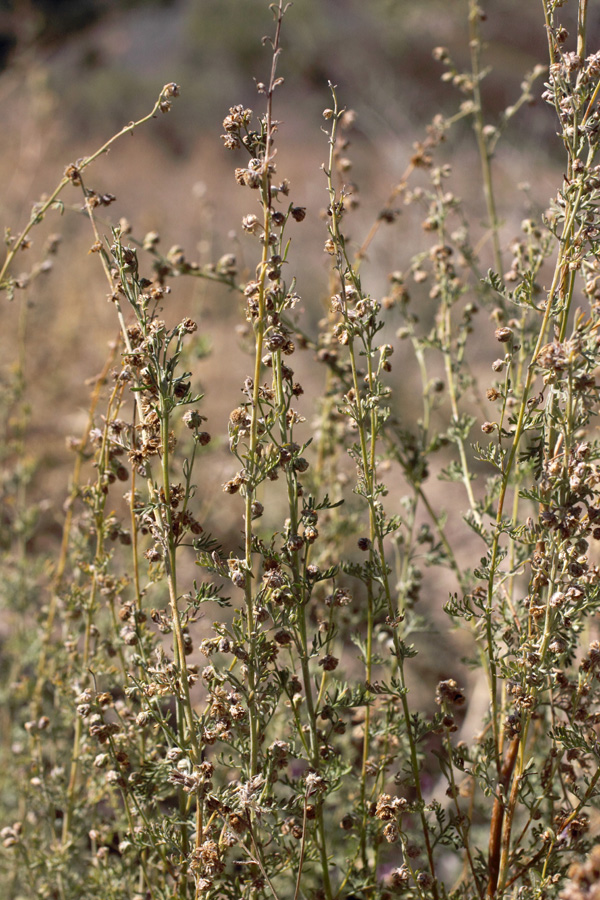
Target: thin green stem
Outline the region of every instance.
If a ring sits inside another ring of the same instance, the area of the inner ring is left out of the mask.
[[[485,135],[485,122],[483,110],[480,85],[482,77],[480,57],[481,51],[481,39],[479,25],[481,11],[477,0],[469,0],[469,43],[471,58],[472,85],[474,106],[473,120],[480,156],[482,171],[484,195],[487,209],[488,223],[491,231],[494,261],[494,266],[497,273],[502,274],[502,257],[499,233],[500,224],[498,219],[491,166],[491,157]]]
[[[7,285],[6,278],[8,270],[15,256],[19,251],[34,226],[42,221],[47,211],[57,202],[58,198],[66,186],[71,183],[76,184],[79,180],[78,174],[74,173],[65,175],[44,202],[35,206],[30,221],[20,234],[15,239],[11,248],[8,252],[0,271],[0,289],[5,289]],[[150,113],[138,120],[130,123],[114,135],[92,154],[79,161],[76,167],[77,173],[81,173],[100,156],[107,152],[113,144],[125,134],[132,134],[134,130],[156,116],[168,96],[172,96],[173,85],[166,85],[162,90]]]

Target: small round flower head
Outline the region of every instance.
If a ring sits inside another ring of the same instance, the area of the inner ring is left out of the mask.
[[[507,343],[512,339],[513,335],[513,331],[510,327],[504,326],[496,329],[495,334],[496,340],[502,343]]]
[[[176,83],[172,82],[164,86],[161,95],[159,102],[159,110],[164,113],[169,112],[172,105],[172,100],[180,94],[179,86]]]
[[[323,667],[324,671],[332,671],[338,667],[339,661],[337,658],[329,654],[327,654],[319,661],[318,665]]]
[[[420,872],[417,876],[416,880],[419,887],[423,889],[427,889],[433,884],[433,880],[431,875],[427,872]]]
[[[410,880],[410,871],[407,865],[403,864],[401,867],[394,869],[389,873],[388,880],[390,887],[398,889],[404,888]]]
[[[186,426],[190,429],[195,429],[199,428],[205,419],[197,410],[188,410],[183,417],[183,421]]]
[[[453,679],[447,679],[438,683],[436,691],[436,702],[439,705],[449,704],[447,705],[461,706],[467,701],[463,690],[459,688],[457,682]]]
[[[383,821],[388,821],[395,820],[397,814],[402,812],[408,804],[404,798],[392,797],[388,794],[381,794],[376,802],[374,812],[375,817]]]

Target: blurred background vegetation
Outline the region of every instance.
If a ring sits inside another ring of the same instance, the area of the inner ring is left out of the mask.
[[[176,81],[182,92],[172,112],[117,143],[90,171],[86,185],[118,197],[106,213],[106,226],[124,216],[140,238],[150,229],[160,231],[162,251],[180,244],[189,259],[205,263],[231,251],[239,258],[241,278],[253,271],[255,246],[240,232],[241,215],[254,211],[232,177],[239,159],[221,147],[222,118],[237,103],[262,111],[254,80],[266,79],[270,60],[260,40],[273,29],[266,0],[6,0],[0,4],[0,223],[16,234],[28,220],[32,204],[57,184],[67,164],[92,151],[123,125],[149,111],[164,82]],[[348,176],[361,200],[350,233],[360,243],[407,166],[414,146],[435,114],[454,115],[464,98],[440,78],[444,68],[432,58],[432,47],[446,45],[460,70],[468,65],[467,1],[451,0],[295,0],[285,20],[279,71],[286,81],[276,98],[275,114],[281,125],[278,140],[278,173],[292,182],[292,201],[307,208],[306,222],[294,229],[290,274],[297,274],[307,328],[314,327],[327,305],[328,258],[323,254],[325,182],[321,167],[328,151],[320,114],[330,102],[328,82],[336,83],[339,100],[358,113],[348,154],[354,164]],[[21,457],[31,461],[31,499],[37,500],[42,523],[37,540],[58,540],[71,457],[65,447],[65,436],[80,433],[86,419],[90,379],[100,371],[115,331],[114,311],[106,299],[106,283],[96,257],[88,253],[93,237],[81,214],[81,195],[72,189],[63,215],[52,214],[33,235],[33,246],[18,259],[26,271],[51,233],[63,235],[53,270],[10,302],[4,296],[0,337],[4,385],[18,372],[24,390],[19,401],[30,417]],[[518,231],[523,216],[543,210],[561,177],[562,155],[552,111],[539,101],[513,118],[497,152],[494,173],[505,248]],[[237,298],[220,287],[181,278],[171,301],[174,314],[193,315],[210,335],[213,353],[195,367],[206,388],[210,430],[223,434],[246,370],[234,328],[240,320]],[[492,125],[519,94],[523,75],[548,56],[541,7],[516,0],[483,1],[486,77],[482,88],[487,121]],[[390,270],[407,270],[412,254],[423,248],[420,215],[411,209],[380,231],[363,268],[374,296],[385,291]],[[458,121],[441,156],[456,170],[451,188],[466,200],[473,231],[483,233],[485,216],[474,135],[468,126]],[[228,473],[225,453],[220,464],[216,455],[213,504]],[[431,307],[426,285],[410,287],[425,316]],[[208,389],[216,373],[220,390]]]

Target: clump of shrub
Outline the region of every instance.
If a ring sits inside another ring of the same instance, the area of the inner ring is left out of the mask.
[[[599,582],[593,544],[600,539],[600,449],[592,425],[598,406],[600,270],[598,133],[600,56],[586,50],[587,3],[579,0],[574,50],[557,14],[564,4],[544,0],[550,61],[543,97],[557,114],[566,156],[566,175],[544,217],[525,219],[508,268],[494,198],[493,157],[503,126],[531,96],[539,68],[523,81],[523,93],[496,127],[486,123],[481,105],[480,8],[470,1],[471,70],[459,72],[443,47],[433,54],[465,97],[461,110],[473,125],[480,153],[490,252],[471,241],[469,217],[451,188],[452,171],[440,150],[451,123],[437,116],[361,246],[346,237],[356,198],[345,185],[353,114],[340,106],[334,86],[324,116],[325,251],[331,261],[328,308],[317,335],[308,334],[299,315],[303,264],[291,276],[290,229],[307,215],[280,169],[274,110],[285,8],[275,3],[271,75],[258,87],[263,113],[233,105],[224,121],[224,147],[236,153],[235,179],[250,199],[241,227],[255,243],[255,269],[243,279],[230,255],[201,268],[177,248],[164,257],[155,232],[138,240],[127,222],[104,233],[96,214],[115,199],[88,187],[88,166],[103,151],[69,166],[62,181],[9,246],[0,286],[11,295],[27,286],[11,274],[14,255],[70,184],[80,190],[121,333],[93,393],[88,429],[73,446],[77,459],[60,551],[39,613],[40,574],[27,557],[28,519],[11,519],[1,542],[13,609],[28,621],[5,642],[4,695],[10,714],[2,750],[12,786],[6,783],[3,867],[7,898],[110,898],[415,898],[588,897],[599,888],[592,823],[598,801],[600,696]],[[191,359],[198,326],[190,316],[172,322],[168,298],[174,276],[210,278],[237,294],[252,352],[240,396],[217,422],[206,422]],[[401,202],[423,207],[424,250],[392,271],[387,296],[376,300],[363,277],[363,259],[380,226],[394,223]],[[215,432],[226,425],[232,465],[223,500],[239,509],[239,537],[215,536],[198,512]],[[397,397],[412,359],[422,380],[418,415],[409,419]],[[293,367],[304,352],[322,374],[322,394],[308,397]],[[462,485],[462,519],[447,518],[440,481]],[[427,284],[434,313],[426,326],[410,298],[411,284]],[[8,416],[4,460],[14,465],[21,426]],[[169,110],[179,88],[166,85],[149,117]],[[19,408],[18,384],[4,402]],[[482,369],[482,342],[491,352]]]

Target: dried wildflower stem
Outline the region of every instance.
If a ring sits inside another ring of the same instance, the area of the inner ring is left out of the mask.
[[[195,765],[199,763],[201,755],[194,724],[192,705],[190,699],[181,620],[178,605],[176,562],[177,541],[174,535],[170,499],[170,464],[169,459],[170,419],[172,408],[172,400],[161,391],[159,398],[159,415],[161,426],[161,471],[164,500],[163,516],[156,514],[157,523],[161,526],[166,549],[165,562],[176,643],[175,647],[177,662],[182,671],[181,681],[184,697],[185,717]],[[120,324],[122,336],[128,351],[132,350],[127,327],[118,296],[113,297]],[[86,200],[86,205],[97,243],[101,244],[92,205]],[[104,251],[100,254],[105,273],[112,291],[113,284],[107,257]],[[143,423],[144,417],[140,394],[136,392],[135,396],[138,412]],[[161,367],[161,360],[158,356],[154,363],[158,372]],[[122,284],[127,284],[127,279],[121,267]],[[149,487],[152,493],[157,493],[151,481]],[[136,592],[139,597],[139,576],[138,574]]]
[[[317,713],[325,683],[325,670],[321,680],[321,689],[315,703],[309,660],[309,647],[306,621],[308,598],[306,591],[309,548],[306,547],[302,573],[300,570],[299,551],[292,551],[291,556],[292,583],[300,586],[300,595],[298,599],[299,611],[297,619],[297,634],[299,649],[300,665],[304,689],[308,723],[309,741],[307,747],[299,717],[299,734],[307,750],[313,770],[318,773],[321,768],[319,750],[320,745],[317,729]],[[320,859],[324,890],[328,900],[332,900],[333,892],[329,872],[329,864],[327,848],[327,836],[323,815],[323,804],[319,801],[316,806],[315,824],[316,828],[316,843]],[[287,431],[286,405],[283,390],[283,377],[281,369],[281,354],[278,350],[274,355],[274,373],[279,423],[282,444],[291,443],[293,435]],[[290,530],[291,534],[297,534],[299,525],[298,506],[299,501],[297,477],[291,466],[286,473]],[[306,821],[303,828],[303,839],[302,854],[304,854]],[[306,820],[306,802],[303,816]]]
[[[401,645],[397,626],[403,619],[403,609],[396,609],[392,597],[379,512],[375,480],[376,474],[376,445],[380,427],[376,404],[366,405],[359,380],[355,337],[349,327],[347,343],[351,367],[354,397],[352,401],[356,409],[355,419],[359,438],[361,470],[364,487],[360,490],[369,507],[369,568],[372,573],[377,571],[388,613],[390,623],[395,623],[392,631],[396,664],[401,687],[399,692],[410,755],[410,761],[423,837],[432,881],[431,889],[433,897],[437,900],[438,889],[433,851],[426,816],[420,776],[420,769],[408,702],[404,666],[404,651]],[[330,149],[329,163],[326,171],[330,202],[330,234],[336,256],[343,315],[347,315],[349,304],[346,291],[347,278],[359,297],[364,300],[359,279],[348,257],[344,238],[340,231],[340,218],[343,207],[343,195],[339,200],[332,179],[337,124],[341,115],[334,87],[330,85],[334,104],[331,118]],[[365,328],[359,333],[367,366],[366,384],[372,397],[376,394],[375,375],[372,364],[374,353],[371,332]],[[363,765],[361,773],[361,802],[363,806],[363,832],[366,826],[366,753],[363,749]],[[368,747],[370,740],[370,719],[365,719],[363,748]],[[366,584],[369,607],[373,604],[372,574]],[[373,614],[372,608],[369,620],[372,632]],[[370,672],[371,655],[367,660],[367,668]]]
[[[455,575],[459,584],[464,584],[464,577],[442,522],[443,516],[435,510],[423,487],[421,478],[417,477],[402,455],[402,441],[399,429],[394,429],[395,421],[391,416],[388,422],[383,423],[383,438],[398,460],[413,490],[426,510],[444,547],[449,564]],[[413,337],[412,344],[419,368],[422,387],[423,411],[422,423],[423,443],[424,445],[430,430],[431,414],[431,404],[430,393],[427,389],[429,378],[425,356],[420,342]]]
[[[515,564],[517,548],[515,542],[511,542],[509,550],[509,567],[511,575],[506,593],[506,598],[511,610],[516,629],[520,630],[520,623],[513,604],[513,600],[515,585]],[[519,385],[523,384],[527,355],[524,344],[524,339],[527,322],[527,312],[524,312],[519,324],[519,333],[521,337],[517,368],[513,380],[515,384]],[[500,432],[505,426],[505,420],[508,412],[507,403],[511,381],[511,369],[507,366],[505,378],[499,426]],[[520,489],[523,479],[522,472],[517,468],[514,475],[515,483],[513,497],[512,514],[512,521],[517,523],[519,511]]]
[[[308,794],[308,788],[305,792],[303,808],[302,834],[299,855],[299,861],[297,874],[293,898],[293,900],[298,900],[301,888],[301,881],[306,849],[307,816]]]
[[[250,649],[248,665],[248,709],[250,733],[250,742],[248,766],[250,779],[256,775],[258,763],[258,734],[259,724],[256,712],[256,681],[257,675],[254,662],[255,658],[254,650],[256,638],[253,603],[253,570],[252,547],[253,542],[252,505],[256,496],[256,480],[258,473],[258,423],[260,416],[259,394],[264,333],[264,283],[266,268],[266,257],[263,258],[258,299],[258,318],[255,324],[255,362],[251,417],[249,451],[248,458],[250,479],[246,486],[245,509],[245,600],[247,636]]]
[[[368,249],[378,232],[382,224],[385,220],[384,216],[380,215],[375,219],[355,256],[355,268],[357,272],[361,261],[367,256]],[[390,193],[384,205],[384,209],[391,209],[393,204],[397,197],[401,195],[405,189],[409,179],[416,167],[412,161],[401,176],[399,181]]]
[[[587,26],[588,0],[579,0],[578,5],[577,38],[577,44],[576,51],[582,64],[584,62],[586,51],[586,36]]]
[[[497,213],[491,165],[491,156],[486,139],[484,130],[485,126],[480,84],[482,77],[481,63],[480,59],[481,51],[481,38],[479,26],[481,11],[477,0],[469,0],[468,20],[469,24],[469,45],[471,57],[472,85],[473,97],[475,109],[473,119],[482,168],[484,195],[487,207],[488,219],[491,232],[495,271],[502,274],[502,255],[500,246],[499,229],[500,225]]]
[[[509,784],[515,766],[520,745],[519,737],[514,737],[509,746],[503,764],[499,784],[493,806],[490,827],[490,832],[488,854],[488,865],[489,879],[486,894],[488,898],[494,897],[497,891],[502,847],[502,836],[506,798],[506,790]]]
[[[132,555],[131,553],[133,571],[134,599],[137,611],[140,611],[142,607],[142,597],[140,576],[138,531],[135,510],[136,484],[136,471],[134,466],[131,470],[131,490],[129,496],[129,512],[131,528],[132,542]],[[135,426],[132,433],[132,444],[134,450],[135,448]],[[136,628],[140,628],[136,620]]]
[[[122,339],[127,352],[132,353],[132,346],[119,295],[114,289],[113,279],[109,259],[99,232],[93,205],[86,194],[85,189],[82,182],[82,189],[84,193],[86,211],[95,237],[95,244],[93,249],[98,252],[110,291],[109,296],[116,310]],[[144,413],[140,392],[136,391],[134,395],[137,412],[142,423],[144,420]]]
[[[164,551],[163,559],[165,568],[174,638],[174,660],[179,672],[179,692],[177,698],[177,725],[180,744],[187,747],[193,767],[200,765],[202,757],[191,698],[177,583],[177,539],[174,532],[171,503],[170,452],[172,400],[170,394],[171,384],[166,369],[166,356],[162,360],[160,350],[155,350],[152,362],[159,391],[157,409],[160,425],[160,465],[162,497],[149,473],[148,488],[150,496],[155,498],[154,516]],[[147,331],[147,323],[137,296],[137,288],[129,274],[119,236],[114,245],[121,286],[124,294],[130,303],[143,330]],[[106,252],[101,248],[100,254],[104,270],[111,287],[111,294],[117,313],[124,342],[129,353],[132,349],[128,331],[118,295],[113,289],[112,277]],[[196,797],[196,808],[195,847],[199,848],[203,838],[201,801]],[[96,239],[97,249],[102,247],[92,206],[86,198],[86,206]],[[188,802],[181,789],[179,795],[180,814],[184,822],[187,816]],[[145,422],[145,415],[139,390],[134,396],[141,422]],[[188,851],[188,825],[181,824],[182,844],[186,855]],[[185,878],[179,882],[180,897],[187,897],[187,882]],[[135,593],[139,598],[139,574]],[[179,342],[175,353],[180,350]]]
[[[260,402],[260,385],[266,321],[266,281],[269,256],[269,236],[271,232],[272,200],[271,168],[272,164],[273,121],[272,114],[273,96],[276,86],[276,73],[282,20],[285,13],[283,2],[279,0],[278,6],[272,8],[276,24],[274,37],[272,41],[272,61],[269,81],[266,91],[265,140],[262,162],[262,176],[260,190],[263,215],[263,244],[258,276],[257,315],[254,325],[255,345],[254,375],[253,379],[249,452],[248,456],[250,479],[246,486],[245,501],[245,604],[249,650],[248,671],[248,709],[250,732],[249,777],[254,777],[258,770],[259,721],[256,700],[257,674],[255,665],[256,629],[254,615],[252,547],[253,543],[252,506],[256,499],[256,488],[260,470],[258,455],[258,426],[261,413]]]
[[[254,849],[254,853],[247,847],[242,845],[243,850],[254,865],[258,867],[270,891],[273,896],[274,900],[280,900],[279,896],[276,891],[272,881],[267,872],[261,855],[261,848],[250,822],[248,828],[251,841]],[[197,897],[202,896],[202,891],[198,890]]]
[[[494,848],[494,853],[490,852],[490,870],[491,874],[488,892],[492,886],[493,877],[498,876],[491,897],[496,893],[501,896],[505,888],[510,864],[512,827],[519,796],[519,791],[527,760],[527,746],[532,714],[529,710],[523,717],[520,734],[514,737],[507,752],[503,773],[503,794],[496,798],[492,819],[492,832],[497,838]],[[550,598],[558,579],[555,557],[548,583],[544,631],[541,638],[538,651],[541,664],[545,664],[548,645],[550,640],[551,610]],[[508,799],[504,794],[512,778],[512,782]],[[539,693],[535,686],[531,691],[534,698]],[[492,851],[492,842],[490,836],[490,851]]]
[[[464,577],[443,525],[443,516],[435,510],[420,480],[415,474],[403,453],[402,437],[397,419],[391,414],[388,419],[380,424],[380,432],[388,450],[398,462],[405,476],[423,504],[445,549],[449,563],[460,585],[464,582]],[[334,361],[327,360],[327,375],[323,395],[325,399],[321,419],[323,423],[320,429],[320,437],[317,449],[317,460],[314,468],[316,480],[320,481],[324,472],[325,460],[332,457],[337,448],[330,433],[331,420],[329,415],[335,406],[331,388],[335,377],[350,387],[346,373],[341,370]],[[428,381],[424,355],[417,341],[413,341],[415,355],[418,361],[424,388]],[[296,324],[295,331],[301,338],[306,347],[318,352],[318,344]],[[423,430],[427,434],[429,413],[426,405],[424,413],[424,423]],[[424,390],[423,395],[424,403],[427,404],[428,393]],[[282,317],[286,325],[291,324]]]
[[[553,9],[550,0],[542,0],[543,12],[544,12],[545,26],[548,43],[549,58],[552,65],[556,59],[556,46],[553,35],[553,29],[552,25],[553,19]]]
[[[84,193],[85,209],[93,231],[96,243],[94,249],[102,248],[99,252],[101,263],[109,286],[111,298],[116,309],[120,328],[120,337],[127,351],[131,353],[131,344],[124,316],[118,296],[114,292],[111,272],[107,254],[103,247],[93,206],[86,193],[82,182],[81,186]],[[136,471],[134,465],[131,469],[132,483],[129,502],[132,544],[132,559],[135,605],[141,611],[141,593],[139,567],[138,538],[138,530],[135,514],[135,493]],[[143,423],[143,412],[140,392],[134,393],[135,401],[134,413],[137,412]],[[107,362],[103,375],[105,379],[119,347],[118,340],[114,346],[114,352]],[[88,430],[91,428],[93,411],[91,409]],[[135,427],[132,433],[132,442],[135,447]],[[139,624],[136,619],[136,629],[139,637]],[[143,658],[145,654],[141,643],[140,650]]]
[[[13,246],[8,252],[0,270],[0,290],[7,287],[6,277],[10,266],[15,256],[28,236],[33,227],[41,222],[46,214],[57,202],[60,195],[66,186],[71,183],[78,183],[78,175],[99,157],[108,152],[113,143],[126,134],[132,134],[134,130],[156,116],[159,111],[168,109],[168,98],[172,96],[173,84],[164,86],[150,113],[138,120],[131,122],[114,135],[97,150],[93,154],[78,161],[75,165],[68,168],[67,172],[47,199],[42,203],[35,205],[28,224],[14,241]]]
[[[14,434],[15,440],[14,449],[20,455],[25,453],[25,442],[27,422],[27,416],[26,407],[23,402],[25,396],[27,349],[26,341],[28,314],[28,303],[22,303],[19,310],[17,328],[17,358],[14,370],[13,381],[15,394],[14,402],[21,404],[20,413],[14,427]],[[26,552],[26,538],[25,529],[19,528],[15,537],[16,555],[21,573],[19,591],[25,590],[24,579]],[[24,513],[27,507],[27,482],[25,478],[18,478],[16,497],[17,508]]]
[[[306,610],[304,605],[301,611],[298,624],[301,647],[300,661],[303,683],[305,690],[310,742],[310,756],[314,771],[319,772],[319,744],[316,725],[316,714],[312,692],[312,686],[311,675],[308,660],[309,653],[306,626]],[[329,873],[329,862],[327,850],[327,841],[322,804],[319,800],[316,805],[316,837],[315,841],[319,856],[323,881],[323,886],[327,900],[331,900],[334,896]]]
[[[561,342],[565,339],[573,294],[574,278],[569,265],[575,225],[584,193],[581,185],[573,198],[569,192],[564,217],[564,223],[552,284],[549,290],[538,338],[529,368],[521,402],[520,412],[506,469],[507,473],[511,471],[525,419],[525,409],[533,379],[534,367],[547,334],[551,317],[557,317],[556,331]],[[527,713],[522,726],[521,736],[518,740],[518,756],[509,796],[501,814],[493,817],[490,841],[490,860],[491,876],[488,891],[490,897],[497,891],[500,895],[507,884],[510,859],[512,823],[518,801],[520,781],[526,765],[526,748],[528,729],[531,713]],[[549,406],[546,452],[546,460],[555,457],[560,444],[565,443],[564,458],[566,464],[574,428],[572,391],[569,387],[564,403],[564,431],[555,438],[555,424],[559,411],[559,392],[553,392]],[[544,630],[540,639],[538,653],[543,663],[550,638],[550,603],[547,604]],[[571,172],[576,149],[566,140],[569,151],[569,170]],[[579,25],[585,27],[585,10],[581,3],[579,9],[580,14]],[[556,576],[554,571],[548,585],[548,599],[554,587]],[[492,560],[496,558],[498,538],[494,538]],[[503,501],[507,479],[503,479],[501,497]],[[499,501],[497,521],[499,525],[502,505]],[[557,290],[560,303],[557,309],[554,300]],[[498,819],[501,827],[501,837],[498,836]],[[496,885],[494,879],[496,865],[498,872]],[[589,160],[593,159],[593,151],[589,150]],[[578,35],[578,47],[581,36],[581,30]],[[549,36],[552,58],[552,40]]]
[[[168,584],[170,604],[175,638],[175,660],[180,672],[180,680],[183,697],[182,704],[182,712],[187,731],[183,735],[190,746],[192,763],[198,766],[201,760],[201,751],[196,730],[194,716],[189,687],[189,675],[186,662],[186,657],[177,586],[177,563],[176,558],[177,542],[174,534],[171,507],[171,497],[169,453],[171,400],[161,395],[159,403],[161,426],[161,463],[162,485],[164,495],[163,522],[166,545],[165,565]]]
[[[263,219],[263,251],[258,284],[258,318],[255,325],[256,343],[255,371],[250,450],[250,458],[254,457],[253,448],[256,441],[257,419],[259,408],[259,389],[260,368],[264,338],[265,312],[265,286],[269,249],[268,237],[271,229],[272,204],[271,187],[271,170],[272,98],[276,83],[276,63],[279,52],[279,38],[282,19],[286,9],[281,2],[275,11],[277,25],[273,43],[273,61],[269,86],[267,92],[266,136],[264,155],[265,172],[262,189]],[[306,548],[302,572],[300,568],[299,550],[294,549],[290,551],[292,582],[299,589],[296,631],[308,723],[308,753],[314,773],[319,773],[320,767],[319,742],[316,711],[309,661],[309,648],[306,619],[308,596],[306,592],[309,548]],[[292,444],[293,421],[288,424],[281,353],[278,349],[273,354],[272,358],[276,416],[279,428],[281,445]],[[321,800],[316,803],[315,818],[315,841],[320,860],[325,896],[331,900],[333,893],[330,879],[327,840]],[[297,536],[299,525],[299,494],[297,476],[292,466],[286,468],[287,495],[290,533]],[[250,524],[254,496],[248,491],[246,502],[246,517],[247,529]],[[251,546],[252,530],[247,537],[247,555]],[[282,228],[279,248],[284,259]],[[303,730],[299,726],[299,734],[306,748]],[[253,634],[249,634],[251,648],[253,649]],[[305,843],[305,832],[303,832],[303,855]]]
[[[47,678],[47,665],[56,615],[58,595],[65,573],[69,554],[73,519],[73,506],[80,489],[81,474],[85,450],[93,424],[96,411],[102,390],[115,359],[118,348],[118,340],[111,345],[110,352],[102,370],[96,379],[88,413],[87,423],[80,439],[72,475],[69,495],[63,527],[61,545],[54,575],[37,670],[36,681],[31,704],[33,717],[40,716],[42,694]]]
[[[472,488],[472,477],[467,456],[458,403],[458,392],[455,376],[455,370],[458,362],[453,358],[452,325],[452,308],[455,298],[449,283],[443,260],[439,259],[436,263],[438,270],[438,282],[441,288],[440,316],[441,322],[441,340],[446,378],[452,413],[453,436],[459,453],[462,480],[468,499],[471,512],[476,522],[481,525],[481,518]],[[441,246],[445,240],[443,202],[439,185],[438,187],[440,225],[438,231]]]
[[[516,769],[512,776],[511,790],[505,807],[502,824],[501,849],[497,888],[498,895],[502,896],[505,886],[510,862],[511,840],[511,831],[518,799],[521,780],[524,768],[524,750],[526,741],[515,738],[518,742],[517,764]]]
[[[202,754],[197,734],[193,708],[190,692],[188,672],[177,586],[177,565],[176,556],[177,544],[173,529],[170,498],[169,444],[170,434],[170,401],[161,394],[160,403],[161,435],[162,454],[161,461],[162,483],[164,498],[165,533],[166,543],[165,564],[173,629],[175,637],[174,658],[179,670],[179,679],[182,695],[177,697],[178,729],[181,741],[189,747],[190,759],[194,768],[201,764]],[[202,815],[202,803],[200,797],[195,795],[195,850],[199,848],[203,840]],[[183,850],[187,852],[188,846],[187,825],[182,824]],[[180,790],[180,807],[183,817],[187,812],[187,804],[184,794]],[[179,886],[181,898],[187,897],[187,883],[184,877]]]
[[[557,261],[553,281],[548,293],[548,298],[536,342],[527,371],[511,445],[506,462],[503,467],[498,500],[495,527],[490,553],[490,561],[485,620],[490,687],[491,714],[495,748],[496,765],[499,775],[501,770],[500,753],[501,748],[497,688],[498,680],[492,623],[492,618],[495,600],[495,589],[500,547],[501,529],[504,513],[504,507],[521,439],[524,432],[527,416],[527,405],[535,375],[536,361],[545,340],[553,309],[552,299],[557,285],[561,279],[564,266],[562,254]]]
[[[94,491],[94,522],[96,539],[89,596],[88,595],[81,659],[81,671],[87,675],[90,662],[92,629],[98,601],[99,579],[105,567],[104,530],[104,512],[107,495],[103,489],[106,472],[108,440],[108,422],[108,414],[103,436],[102,445],[98,461],[98,475]],[[70,840],[79,774],[81,742],[83,734],[83,716],[77,715],[75,723],[68,784],[67,788],[61,840],[64,849]],[[121,386],[115,384],[108,405],[109,412],[123,391]]]
[[[372,504],[372,477],[369,484],[369,475],[373,474],[375,459],[375,429],[374,409],[371,413],[371,451],[367,446],[368,437],[364,426],[363,413],[360,409],[362,403],[354,347],[354,339],[350,336],[348,340],[348,346],[351,369],[352,389],[354,393],[354,401],[359,409],[357,420],[363,473],[366,483],[365,495],[369,504],[369,560],[372,569],[374,561],[374,548],[376,539],[374,510]],[[337,257],[337,268],[343,306],[347,309],[346,288],[344,276],[348,263],[344,259],[344,244],[339,228],[338,201],[336,191],[333,184],[334,156],[336,142],[337,126],[341,113],[338,107],[337,97],[334,87],[330,85],[334,104],[329,145],[329,157],[326,173],[328,184],[331,220],[330,230]],[[367,703],[363,725],[363,742],[360,787],[362,818],[360,845],[360,851],[363,867],[368,867],[366,837],[367,815],[367,762],[369,757],[371,738],[371,708]],[[367,598],[367,626],[365,660],[365,681],[370,684],[372,678],[372,668],[373,606],[374,602],[372,582],[369,578],[366,584]],[[369,369],[371,366],[371,356],[367,354]],[[369,386],[371,388],[372,373],[370,369]],[[381,565],[385,567],[384,557]]]
[[[157,412],[160,420],[160,464],[162,495],[162,503],[155,502],[155,520],[162,538],[165,571],[169,595],[169,603],[175,640],[173,648],[175,664],[179,673],[179,692],[177,696],[177,725],[179,738],[182,747],[187,747],[193,768],[201,763],[202,755],[197,733],[190,690],[177,583],[177,541],[173,526],[171,499],[170,454],[171,420],[173,400],[170,394],[169,380],[163,367],[159,352],[157,352],[154,363],[159,389],[159,395]],[[188,854],[188,826],[185,822],[188,804],[184,792],[179,790],[180,811],[183,821],[181,829],[183,853]],[[196,796],[196,818],[195,841],[196,850],[201,844],[203,837],[201,825],[200,798]],[[178,885],[179,895],[184,899],[188,894],[187,878],[183,877]],[[160,501],[160,493],[149,479],[150,494]]]
[[[260,190],[263,215],[263,244],[258,276],[257,315],[254,324],[254,367],[252,393],[250,435],[248,453],[249,478],[245,490],[244,542],[245,558],[245,605],[247,636],[249,648],[248,673],[248,709],[250,733],[250,742],[248,766],[249,778],[253,778],[258,772],[258,735],[259,723],[256,712],[256,700],[257,674],[255,666],[256,627],[254,616],[254,581],[252,506],[256,498],[256,489],[260,473],[258,454],[259,439],[258,428],[261,415],[260,394],[266,311],[265,305],[266,279],[269,251],[268,237],[271,229],[271,183],[269,170],[272,140],[272,103],[276,66],[277,43],[280,31],[282,10],[280,5],[273,48],[273,58],[271,75],[267,93],[266,130],[262,181]]]
[[[469,829],[470,824],[463,821],[463,814],[459,802],[459,789],[455,779],[452,742],[449,728],[445,727],[444,731],[447,759],[448,757],[449,788],[454,804],[457,816],[457,827],[462,840],[465,852],[465,859],[470,870],[477,893],[480,898],[484,897],[475,865],[471,849]]]
[[[150,835],[151,832],[150,823],[143,807],[136,799],[135,794],[131,794],[131,799],[127,790],[121,785],[119,791],[131,834],[134,834],[135,823],[132,811],[132,803],[146,827]],[[145,855],[143,852],[140,856],[140,866],[142,878],[148,889],[152,890],[152,881],[149,872]],[[164,846],[155,844],[154,848],[160,856],[165,869],[169,874],[173,875],[173,868],[170,863]],[[111,735],[108,741],[111,751],[113,759],[117,760],[115,764],[119,773],[125,783],[126,773],[118,761],[117,749],[114,740]]]
[[[594,89],[583,117],[582,120],[582,126],[585,126],[594,108],[594,106],[598,98],[598,94],[600,93],[600,81],[598,81]]]

